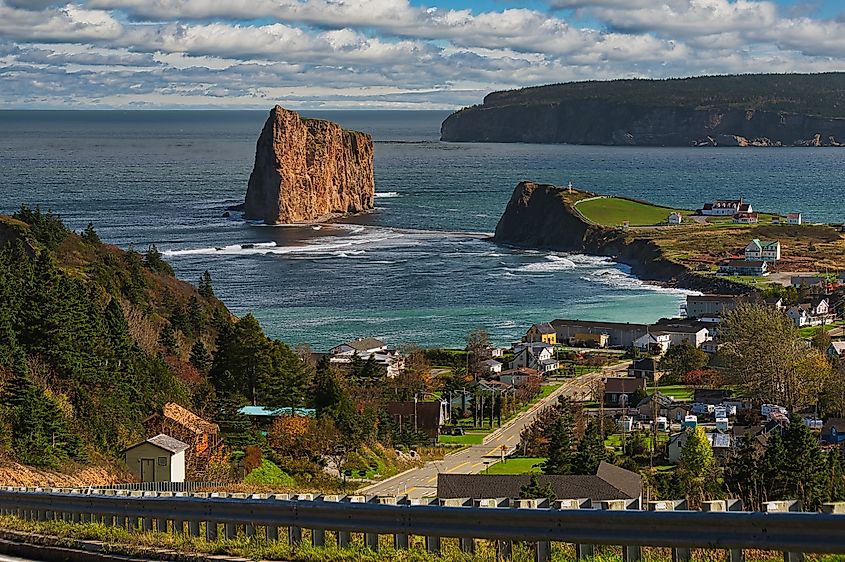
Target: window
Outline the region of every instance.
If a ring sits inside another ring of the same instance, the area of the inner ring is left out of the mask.
[[[167,457],[159,457],[158,456],[157,461],[158,466],[167,466]]]

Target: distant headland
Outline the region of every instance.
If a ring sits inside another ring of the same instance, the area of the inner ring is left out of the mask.
[[[755,211],[749,202],[738,199],[732,200],[702,201],[702,208],[696,211],[670,208],[626,197],[606,196],[565,187],[523,181],[517,185],[495,230],[494,242],[509,246],[590,254],[610,257],[631,267],[634,274],[644,280],[655,281],[682,288],[727,294],[746,293],[764,282],[789,283],[791,276],[820,270],[845,271],[845,237],[840,226],[805,224],[797,211],[784,216]],[[776,253],[768,254],[768,245],[776,246]]]
[[[277,105],[271,111],[257,142],[254,167],[250,176],[244,204],[235,208],[244,212],[244,218],[275,224],[321,221],[339,215],[369,210],[374,207],[373,144],[371,137],[361,132],[345,130],[333,122],[302,118],[299,114]]]
[[[845,146],[845,73],[817,74],[767,74],[700,77],[662,80],[643,79],[577,82],[541,86],[489,93],[482,104],[462,109],[449,116],[441,125],[441,140],[456,142],[504,142],[586,144],[591,145],[772,147],[777,146]]]

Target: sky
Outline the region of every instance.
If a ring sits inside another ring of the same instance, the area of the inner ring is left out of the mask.
[[[560,82],[636,77],[661,78],[713,74],[845,71],[845,0],[465,0],[76,0],[69,3],[46,0],[0,0],[0,108],[263,108],[278,102],[294,109],[451,109],[479,103],[489,91]]]

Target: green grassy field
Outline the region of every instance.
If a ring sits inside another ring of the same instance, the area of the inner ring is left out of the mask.
[[[463,444],[467,445],[482,444],[484,439],[489,432],[467,432],[463,435],[456,436],[452,435],[439,435],[438,442],[442,444]]]
[[[806,327],[799,329],[800,335],[804,338],[811,338],[815,335],[822,330],[829,331],[842,326],[845,325],[845,322],[836,322],[821,326],[814,326]]]
[[[615,197],[602,198],[586,200],[578,203],[576,208],[585,218],[594,223],[607,226],[620,226],[627,220],[630,226],[649,226],[666,224],[669,214],[674,211],[678,211],[685,215],[691,214],[691,211],[678,210]]]
[[[694,389],[691,387],[683,385],[668,385],[666,386],[658,386],[657,390],[663,394],[671,397],[678,401],[690,401],[693,399]],[[651,394],[653,392],[650,386],[647,393]]]
[[[515,457],[504,460],[506,462],[498,462],[489,466],[488,474],[516,474],[541,473],[540,468],[533,466],[543,463],[547,459],[540,457]]]

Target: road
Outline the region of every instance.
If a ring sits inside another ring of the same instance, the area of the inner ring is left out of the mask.
[[[519,436],[524,427],[532,422],[540,411],[556,402],[561,393],[581,401],[589,396],[591,387],[598,378],[608,375],[607,371],[585,374],[568,380],[548,396],[538,402],[525,412],[517,416],[495,431],[489,434],[482,445],[473,445],[465,449],[448,455],[441,460],[430,462],[419,468],[406,472],[359,490],[359,493],[375,495],[407,495],[411,498],[432,497],[436,496],[437,486],[437,477],[439,473],[478,473],[484,470],[486,466],[500,460],[503,454],[512,454],[519,443]]]

